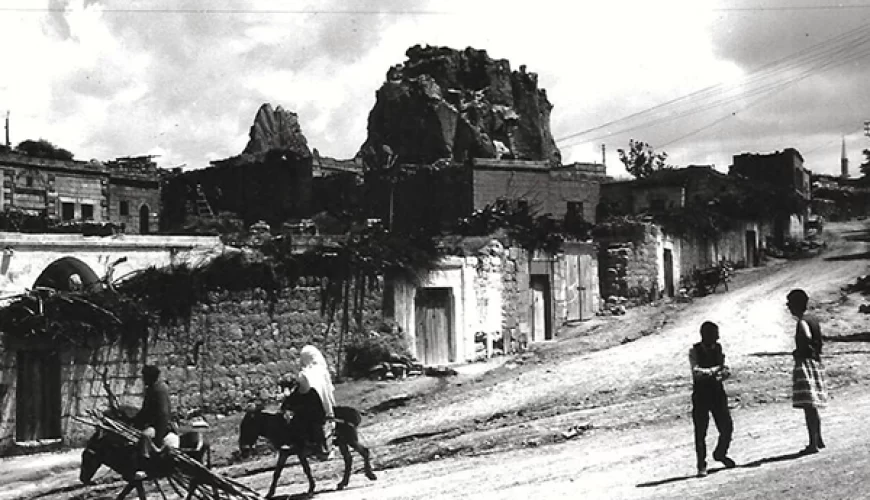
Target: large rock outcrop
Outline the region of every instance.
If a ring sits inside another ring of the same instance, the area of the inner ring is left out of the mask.
[[[267,153],[274,150],[279,150],[290,154],[298,158],[308,158],[312,156],[305,137],[302,133],[297,114],[283,109],[280,105],[273,109],[270,103],[265,103],[259,109],[249,133],[249,141],[241,155],[258,155]]]
[[[524,65],[517,71],[511,71],[509,61],[502,59],[492,60],[485,51],[468,48],[462,51],[444,47],[422,47],[418,45],[406,51],[407,61],[389,69],[387,80],[377,92],[377,101],[368,118],[368,137],[360,152],[367,161],[383,164],[389,151],[395,154],[401,163],[428,163],[444,158],[461,161],[467,158],[491,158],[496,157],[561,162],[561,156],[550,131],[550,113],[553,105],[548,101],[545,90],[538,88],[537,75],[526,71]]]
[[[183,229],[196,217],[208,216],[209,210],[204,209],[203,197],[213,213],[232,214],[248,224],[263,220],[275,227],[290,219],[308,217],[311,211],[312,175],[313,156],[300,127],[297,115],[278,106],[274,108],[268,102],[259,108],[249,132],[249,142],[241,154],[225,159],[213,161],[209,168],[188,171],[166,178],[163,183],[162,196],[163,207],[161,227],[168,230]]]

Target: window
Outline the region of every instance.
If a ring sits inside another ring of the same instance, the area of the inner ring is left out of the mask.
[[[73,220],[75,217],[75,204],[68,202],[63,202],[61,205],[61,220],[66,221]]]
[[[120,216],[128,216],[129,214],[129,202],[125,200],[124,201],[120,201],[119,206],[119,212]]]
[[[81,204],[81,215],[83,220],[93,220],[94,210],[93,205],[89,204]]]
[[[521,199],[516,201],[516,205],[519,210],[524,211],[528,211],[529,207],[529,205],[528,200]]]
[[[26,179],[26,187],[33,187],[34,180],[33,176],[27,176]]]
[[[584,220],[583,202],[572,201],[568,201],[567,203],[566,220]]]
[[[665,201],[662,199],[654,199],[650,200],[650,209],[656,211],[660,211],[665,209]]]

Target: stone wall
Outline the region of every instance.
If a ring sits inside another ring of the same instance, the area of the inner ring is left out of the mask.
[[[528,343],[529,325],[529,268],[527,252],[517,248],[504,248],[498,241],[494,240],[469,255],[445,257],[437,268],[417,285],[405,282],[396,282],[393,309],[396,321],[409,337],[413,352],[422,362],[427,363],[423,351],[425,343],[418,337],[415,304],[418,288],[450,289],[453,342],[454,350],[451,354],[453,362],[462,363],[504,352],[514,352],[523,348]]]
[[[93,430],[71,419],[71,415],[87,415],[89,410],[106,408],[108,404],[101,374],[105,369],[109,384],[122,403],[140,406],[142,387],[139,374],[145,359],[161,367],[163,378],[168,382],[173,410],[180,416],[190,409],[199,409],[207,413],[225,413],[240,410],[250,402],[267,401],[275,394],[280,377],[298,372],[298,351],[306,344],[314,344],[322,350],[332,370],[336,370],[341,315],[330,328],[327,319],[320,314],[320,288],[311,283],[286,292],[275,304],[259,293],[214,295],[209,302],[197,308],[189,327],[161,328],[145,353],[132,360],[118,349],[105,349],[98,352],[72,348],[60,351],[63,444],[80,446]],[[0,455],[39,449],[38,442],[24,446],[16,445],[16,399],[17,351],[21,349],[49,349],[57,346],[37,345],[17,346],[0,344]],[[364,307],[364,324],[372,329],[381,319],[381,293],[376,291],[367,297]]]
[[[601,294],[605,299],[612,296],[626,297],[636,302],[645,302],[657,298],[663,289],[663,272],[661,260],[664,236],[659,227],[651,224],[641,224],[633,227],[631,231],[621,234],[604,235],[600,238],[598,258]],[[676,263],[680,256],[674,255]],[[675,272],[675,277],[680,275]]]

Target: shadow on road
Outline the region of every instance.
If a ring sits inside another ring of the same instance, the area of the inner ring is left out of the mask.
[[[792,357],[792,351],[784,352],[786,351],[778,352],[774,352],[762,352],[750,353],[749,356],[762,357],[770,357],[787,356]]]
[[[824,258],[825,261],[840,261],[861,260],[870,259],[870,251],[864,252],[853,254],[833,256]]]
[[[807,455],[799,452],[786,454],[763,458],[743,464],[739,464],[736,468],[755,468],[765,464],[786,461],[800,458]],[[637,484],[636,487],[640,488],[647,487],[654,487],[695,478],[695,475],[688,475],[686,476],[680,476]],[[727,469],[724,467],[709,469],[707,473],[711,474]]]
[[[824,341],[829,342],[870,342],[870,332],[859,332],[853,334],[845,335],[823,336]]]
[[[688,475],[686,476],[680,476],[659,480],[641,483],[640,483],[635,486],[639,488],[648,487],[652,487],[659,486],[676,482],[697,478],[697,475]],[[713,474],[726,469],[723,467],[719,467],[721,468],[708,469],[708,474]]]
[[[806,456],[806,455],[800,452],[793,453],[764,458],[760,459],[744,464],[738,465],[738,468],[753,468],[758,467],[765,464],[786,461],[795,459],[800,458]]]

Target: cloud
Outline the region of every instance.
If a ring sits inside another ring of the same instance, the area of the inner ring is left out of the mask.
[[[43,0],[44,12],[6,12],[0,18],[0,44],[16,48],[6,53],[6,66],[28,69],[0,75],[0,107],[12,108],[14,139],[44,137],[84,158],[105,158],[159,151],[161,165],[207,166],[209,160],[238,154],[246,144],[248,129],[260,104],[269,102],[297,113],[309,143],[325,155],[350,158],[365,139],[367,117],[389,66],[404,62],[406,48],[416,44],[486,49],[492,58],[507,58],[515,70],[522,64],[536,74],[554,106],[551,128],[556,137],[568,136],[723,82],[736,83],[772,61],[803,50],[862,24],[856,11],[819,10],[734,11],[735,2],[700,0],[582,2],[493,0],[415,0],[302,1],[234,0],[217,3],[200,0]],[[598,162],[602,143],[608,147],[608,164],[617,169],[616,150],[635,138],[660,146],[675,164],[702,163],[728,164],[732,154],[795,147],[806,152],[808,162],[828,165],[828,155],[839,156],[838,136],[854,132],[865,118],[858,103],[867,101],[865,65],[859,59],[814,75],[761,101],[739,95],[703,112],[674,118],[675,111],[637,129],[605,136],[597,133],[561,143],[564,158]],[[764,6],[789,6],[782,0],[769,0]]]

